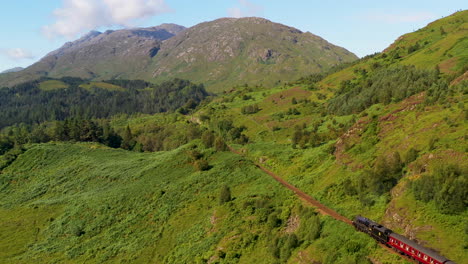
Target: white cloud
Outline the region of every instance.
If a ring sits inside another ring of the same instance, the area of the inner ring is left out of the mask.
[[[43,27],[43,33],[47,36],[51,38],[58,36],[63,36],[69,38],[74,38],[78,34],[104,26],[111,26],[115,25],[124,26],[130,26],[138,20],[172,11],[166,4],[164,0],[63,0],[63,6],[53,11],[53,15],[56,19],[55,23]]]
[[[34,57],[30,52],[21,48],[14,48],[10,49],[2,50],[2,53],[7,57],[10,59],[15,60],[29,59],[33,59]]]
[[[255,4],[247,0],[238,0],[238,6],[230,8],[227,10],[228,16],[237,18],[251,16],[257,16],[263,12],[263,7]]]
[[[430,20],[434,20],[436,17],[435,15],[429,12],[419,12],[417,13],[395,14],[377,13],[369,14],[365,16],[366,20],[382,22],[391,23],[399,23],[418,22]]]
[[[230,17],[239,18],[243,16],[242,10],[241,9],[237,7],[232,7],[234,8],[229,8],[228,11],[228,16]]]

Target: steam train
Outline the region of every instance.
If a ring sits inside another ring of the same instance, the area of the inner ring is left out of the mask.
[[[367,218],[358,215],[353,222],[353,225],[357,230],[368,234],[379,242],[394,249],[401,254],[404,254],[414,259],[420,263],[427,264],[456,264],[456,263],[442,256],[430,249],[426,248],[407,238],[394,232],[391,230]]]

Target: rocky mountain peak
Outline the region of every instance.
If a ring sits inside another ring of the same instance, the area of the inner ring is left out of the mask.
[[[145,28],[132,28],[117,30],[108,30],[104,32],[92,31],[75,41],[67,43],[57,50],[50,53],[38,62],[21,72],[21,76],[9,76],[9,84],[43,76],[55,77],[70,76],[94,79],[111,79],[115,78],[140,79],[151,81],[160,81],[172,78],[182,78],[205,84],[211,91],[221,91],[239,83],[271,85],[281,79],[290,80],[315,72],[319,72],[339,63],[358,59],[355,55],[345,49],[336,46],[319,37],[288,26],[257,17],[245,17],[243,18],[222,18],[212,21],[204,22],[189,28],[173,24],[163,24],[158,26]]]

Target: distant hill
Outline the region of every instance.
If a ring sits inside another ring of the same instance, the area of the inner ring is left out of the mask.
[[[151,76],[146,76],[155,80],[176,77],[188,79],[197,82],[203,82],[210,88],[217,91],[224,90],[235,84],[260,84],[271,85],[280,80],[293,80],[310,73],[320,72],[340,63],[353,61],[358,57],[344,48],[338,47],[315,35],[294,28],[279,24],[260,18],[251,17],[238,19],[232,18],[225,18],[199,24],[168,40],[162,45],[161,50],[153,60]]]
[[[51,52],[39,61],[18,74],[10,74],[0,77],[0,86],[10,86],[21,82],[33,80],[43,76],[57,78],[68,76],[97,80],[120,79],[143,79],[149,81],[159,82],[177,77],[206,84],[208,89],[214,91],[222,91],[240,83],[272,85],[280,80],[293,80],[310,73],[320,72],[343,62],[348,62],[358,59],[355,55],[343,48],[338,47],[315,35],[260,18],[224,18],[209,22],[202,23],[188,29],[172,24],[166,24],[156,27],[118,30],[102,32],[93,31],[73,42],[67,43],[59,49]]]
[[[0,72],[0,74],[8,73],[13,72],[18,72],[24,69],[23,67],[13,67],[15,68],[8,69],[4,71]]]
[[[96,31],[92,31],[79,39],[72,42],[65,43],[62,47],[49,53],[43,58],[20,73],[15,73],[4,75],[0,78],[0,86],[9,86],[23,82],[37,79],[44,76],[53,77],[62,77],[67,76],[78,77],[88,79],[111,79],[118,78],[123,75],[134,75],[146,68],[160,48],[161,42],[173,36],[179,32],[185,29],[185,27],[173,24],[165,24],[155,27],[117,30],[109,30],[103,33]]]

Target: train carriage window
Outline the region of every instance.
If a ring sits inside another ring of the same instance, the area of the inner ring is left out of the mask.
[[[434,260],[431,259],[430,263],[433,264],[434,264]]]
[[[421,257],[421,253],[419,251],[417,255],[419,256],[417,257]]]
[[[409,246],[406,246],[406,250],[409,251]]]
[[[423,259],[427,261],[428,257],[429,256],[424,255]]]
[[[400,242],[400,247],[402,247],[403,249],[404,245],[404,244]]]
[[[411,253],[414,254],[415,254],[415,253],[414,249],[411,249]]]

